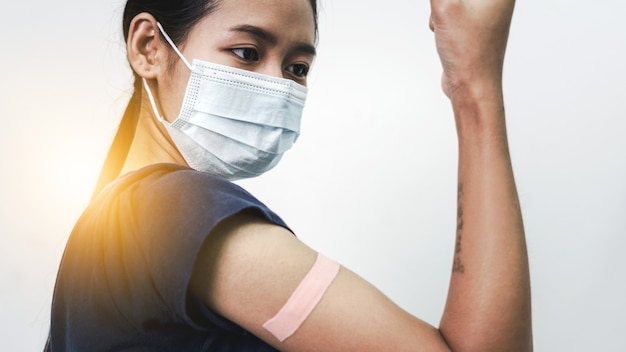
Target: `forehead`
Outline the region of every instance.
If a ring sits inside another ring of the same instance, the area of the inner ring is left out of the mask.
[[[297,41],[315,43],[315,17],[310,0],[219,0],[217,8],[202,21],[214,30],[225,30],[243,25],[248,25],[263,28],[278,37],[291,38]]]

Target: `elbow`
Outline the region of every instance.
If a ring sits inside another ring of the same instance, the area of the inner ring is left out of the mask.
[[[529,327],[519,327],[518,329],[506,331],[496,328],[492,328],[486,331],[479,329],[463,329],[463,331],[457,331],[446,329],[439,330],[442,337],[451,352],[532,352],[533,346],[532,329]]]

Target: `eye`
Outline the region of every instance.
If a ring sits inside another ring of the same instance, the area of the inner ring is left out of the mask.
[[[309,66],[305,64],[293,64],[286,67],[286,71],[293,73],[295,76],[300,77],[306,77],[309,71]]]
[[[253,48],[238,48],[230,50],[236,55],[242,59],[246,61],[259,61],[259,54],[257,50]]]

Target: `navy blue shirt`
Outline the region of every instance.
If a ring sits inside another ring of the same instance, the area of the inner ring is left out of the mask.
[[[272,347],[238,326],[208,309],[188,288],[194,266],[200,247],[216,226],[229,217],[246,210],[252,210],[277,225],[288,228],[279,217],[242,188],[221,178],[173,164],[159,164],[125,175],[111,184],[90,204],[77,223],[68,241],[59,270],[52,305],[50,345],[52,352],[73,351],[276,351]]]

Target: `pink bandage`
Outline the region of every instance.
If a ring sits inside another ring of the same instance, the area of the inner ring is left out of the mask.
[[[284,305],[275,316],[262,325],[263,327],[271,333],[281,342],[282,342],[292,335],[301,325],[321,300],[324,294],[338,273],[340,266],[338,263],[318,253],[315,263]]]

